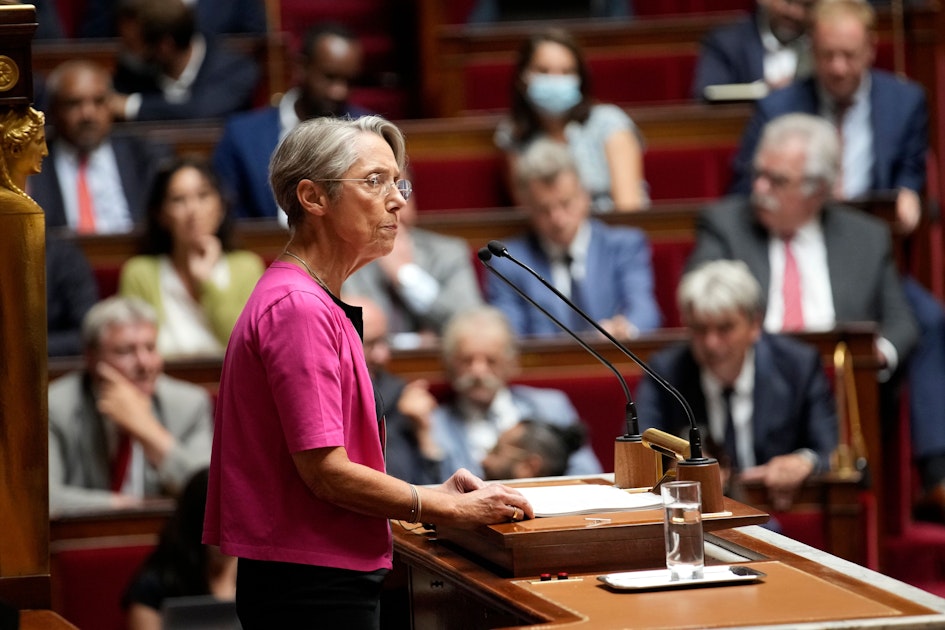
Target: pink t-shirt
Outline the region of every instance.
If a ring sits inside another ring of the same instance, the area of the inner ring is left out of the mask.
[[[205,543],[219,545],[225,554],[253,559],[289,562],[364,571],[392,567],[392,539],[388,520],[356,513],[318,499],[299,476],[290,454],[314,448],[344,446],[350,460],[381,471],[385,470],[372,386],[358,333],[342,308],[302,270],[294,265],[275,261],[262,276],[233,329],[225,355],[216,410],[208,496],[203,538]]]

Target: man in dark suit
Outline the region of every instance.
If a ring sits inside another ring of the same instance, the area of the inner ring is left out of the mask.
[[[507,242],[509,251],[568,296],[613,336],[626,340],[658,327],[662,318],[655,300],[649,242],[643,232],[635,228],[613,227],[590,217],[591,199],[580,181],[572,156],[565,144],[542,138],[532,143],[516,162],[515,176],[529,216],[530,231]],[[498,279],[487,275],[486,300],[505,313],[517,335],[544,336],[563,334],[557,326]],[[590,324],[575,314],[535,278],[510,260],[498,259],[492,264],[553,315],[576,330],[593,330]]]
[[[747,126],[734,165],[736,175],[730,192],[747,193],[751,188],[751,165],[761,131],[767,122],[785,113],[800,112],[822,116],[836,126],[843,139],[842,174],[835,196],[840,199],[852,199],[874,191],[898,190],[897,215],[902,228],[907,232],[915,228],[920,216],[919,194],[925,186],[928,113],[923,89],[917,84],[871,67],[875,57],[875,13],[868,4],[859,0],[837,0],[820,4],[813,10],[811,32],[815,75],[773,93],[758,102],[755,114]]]
[[[266,18],[264,0],[195,0],[189,3],[194,6],[197,28],[204,35],[209,38],[225,34],[246,34],[263,35],[266,31]],[[118,36],[117,18],[122,0],[86,0],[82,18],[79,28],[79,36],[86,38],[109,38]]]
[[[371,112],[348,101],[351,86],[362,72],[362,47],[355,34],[338,24],[327,23],[314,26],[306,34],[296,71],[300,82],[285,94],[278,105],[230,116],[213,157],[214,167],[234,201],[234,216],[245,218],[275,218],[280,216],[268,183],[268,161],[279,140],[301,121],[316,117],[329,116],[358,118]]]
[[[939,368],[944,353],[940,338],[925,338],[916,352],[919,331],[894,264],[890,231],[884,222],[856,210],[829,201],[839,168],[839,146],[833,126],[821,118],[805,114],[788,114],[766,125],[754,163],[755,180],[751,199],[739,197],[728,199],[703,211],[698,221],[696,246],[689,263],[690,267],[718,257],[745,260],[767,297],[765,330],[782,331],[789,322],[791,327],[808,330],[827,329],[840,322],[875,321],[880,326],[876,347],[884,381],[900,366],[908,366],[913,454],[930,501],[939,506],[937,519],[945,518],[945,425],[942,419],[945,372]],[[889,395],[890,386],[880,390]],[[794,272],[789,263],[794,258]]]
[[[259,76],[259,70],[255,60],[230,51],[197,33],[193,9],[180,0],[130,0],[120,6],[119,33],[122,48],[114,78],[116,92],[109,101],[112,113],[117,119],[134,120],[162,120],[218,118],[250,107]]]
[[[693,98],[706,99],[705,88],[709,85],[762,83],[773,89],[784,87],[797,78],[804,78],[810,74],[810,46],[807,34],[810,12],[815,0],[757,0],[756,10],[733,23],[713,30],[702,40],[693,83]]]
[[[829,469],[829,459],[839,440],[835,405],[817,350],[787,336],[762,333],[763,305],[760,286],[742,261],[720,260],[709,262],[684,275],[678,290],[678,303],[683,320],[690,333],[690,341],[661,351],[651,359],[650,367],[679,389],[692,408],[697,423],[702,426],[708,450],[718,457],[734,480],[762,480],[776,505],[789,506],[794,492],[809,474]],[[640,384],[636,399],[642,426],[687,436],[690,421],[677,400],[648,376]]]
[[[73,231],[99,233],[127,232],[145,217],[144,205],[151,181],[161,161],[171,155],[171,148],[133,136],[113,134],[112,119],[107,105],[111,89],[110,77],[104,68],[90,61],[71,60],[63,63],[50,74],[47,87],[49,96],[49,122],[53,128],[48,141],[49,153],[44,170],[30,179],[29,192],[44,210],[47,228],[67,228]],[[85,190],[89,202],[84,221],[80,197],[80,174],[84,168]]]

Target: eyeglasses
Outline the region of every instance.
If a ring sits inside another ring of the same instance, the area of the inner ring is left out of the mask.
[[[811,180],[813,178],[807,177],[793,178],[780,174],[756,168],[752,169],[752,179],[764,178],[768,181],[772,188],[777,189],[783,189],[791,186],[795,186]]]
[[[365,183],[372,192],[376,195],[388,195],[391,189],[396,189],[406,201],[412,193],[412,185],[410,181],[405,179],[390,180],[389,176],[375,174],[364,178],[347,178],[321,179],[311,180],[317,182],[334,182],[355,181]]]

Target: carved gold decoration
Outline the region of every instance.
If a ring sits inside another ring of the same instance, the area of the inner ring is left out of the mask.
[[[19,68],[15,61],[6,55],[0,55],[0,92],[4,92],[10,90],[18,83],[20,75]]]

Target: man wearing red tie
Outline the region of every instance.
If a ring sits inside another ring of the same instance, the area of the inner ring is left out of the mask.
[[[210,399],[204,388],[163,375],[163,359],[156,350],[157,324],[152,308],[139,300],[113,297],[95,305],[84,318],[82,331],[86,368],[59,378],[49,385],[49,472],[50,508],[52,512],[83,507],[123,507],[153,496],[175,496],[192,473],[209,464],[212,435],[212,415]]]
[[[829,329],[842,322],[873,321],[880,325],[875,347],[885,381],[899,368],[908,368],[912,376],[919,372],[940,384],[945,376],[917,366],[915,349],[919,331],[895,266],[890,230],[882,220],[830,200],[840,165],[840,154],[836,130],[828,121],[814,115],[795,113],[776,118],[765,126],[753,162],[753,177],[751,197],[732,196],[702,211],[698,221],[696,246],[687,264],[690,269],[705,261],[722,258],[744,260],[760,284],[767,303],[763,327],[770,332]],[[912,449],[927,488],[942,483],[945,467],[934,464],[945,455],[945,428],[933,414],[912,414]],[[918,400],[913,390],[910,404],[932,404],[930,400]]]

